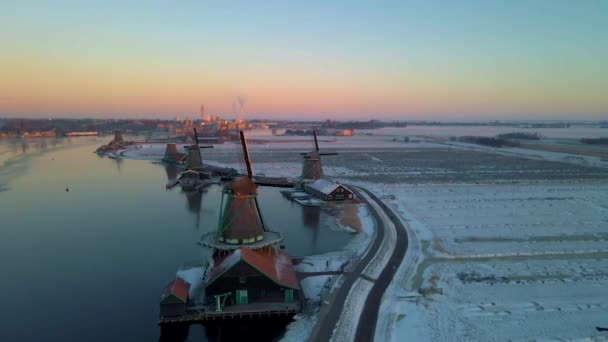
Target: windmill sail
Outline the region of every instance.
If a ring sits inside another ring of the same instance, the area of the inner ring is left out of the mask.
[[[314,142],[315,146],[315,150],[305,154],[303,164],[301,176],[302,180],[314,180],[323,178],[324,176],[321,164],[318,141],[317,138],[316,131],[313,131]]]

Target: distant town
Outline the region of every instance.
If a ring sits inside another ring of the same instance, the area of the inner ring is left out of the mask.
[[[198,129],[201,138],[212,138],[220,140],[238,140],[238,134],[239,130],[264,129],[270,129],[273,135],[303,135],[310,136],[313,129],[322,135],[347,136],[354,135],[356,130],[361,130],[391,127],[424,126],[498,126],[520,128],[569,128],[573,126],[594,126],[608,129],[608,121],[587,122],[577,121],[541,121],[537,122],[527,121],[446,122],[436,121],[383,121],[379,120],[359,121],[335,121],[331,120],[319,121],[266,120],[262,119],[225,119],[219,116],[206,114],[202,109],[200,115],[195,120],[191,117],[185,118],[178,117],[170,119],[60,119],[0,118],[0,138],[36,138],[66,136],[92,136],[113,134],[117,129],[127,134],[152,134],[156,133],[178,138],[187,138],[194,128]]]

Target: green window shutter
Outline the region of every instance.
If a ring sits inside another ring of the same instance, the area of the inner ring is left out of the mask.
[[[248,294],[246,289],[244,290],[237,290],[237,304],[248,304]]]
[[[286,289],[285,292],[285,302],[293,302],[293,289]]]

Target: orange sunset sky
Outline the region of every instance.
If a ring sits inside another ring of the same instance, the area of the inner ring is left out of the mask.
[[[605,41],[608,31],[608,4],[601,1],[491,1],[313,2],[289,5],[284,2],[197,2],[171,3],[105,2],[94,5],[63,1],[42,3],[0,3],[0,116],[23,117],[169,117],[196,113],[203,103],[208,113],[233,116],[236,97],[247,98],[243,109],[247,117],[298,119],[524,119],[603,119],[608,112],[608,45]]]

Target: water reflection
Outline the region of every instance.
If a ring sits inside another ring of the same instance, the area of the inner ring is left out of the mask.
[[[241,340],[270,341],[276,341],[280,339],[285,332],[286,325],[293,321],[291,318],[275,318],[271,321],[261,318],[237,319],[231,322],[226,322],[212,321],[190,325],[186,324],[172,324],[161,327],[159,341],[163,342],[168,341],[175,341],[179,342],[190,341],[237,341]]]
[[[332,206],[332,211],[335,211],[340,218],[340,224],[344,226],[348,226],[356,232],[359,233],[363,231],[362,223],[359,216],[358,212],[359,208],[359,204],[356,200],[352,202],[349,202],[337,204],[333,204],[336,206]]]
[[[114,161],[116,165],[118,172],[119,173],[121,173],[121,166],[123,162],[123,159],[121,158],[113,158]]]
[[[189,212],[193,213],[196,217],[195,224],[195,228],[198,230],[200,223],[202,207],[202,193],[198,191],[193,191],[191,192],[182,192],[186,195],[187,201],[187,205]]]
[[[179,174],[179,168],[175,165],[169,164],[165,164],[164,166],[166,173],[168,181],[169,182],[176,180]]]
[[[195,221],[194,226],[197,231],[200,225],[201,219],[201,214],[205,211],[202,204],[203,192],[199,191],[185,191],[182,189],[181,193],[183,193],[187,200],[187,208],[189,212],[195,215]],[[166,173],[167,179],[167,184],[174,182],[178,177],[181,170],[175,165],[165,164],[164,167]],[[215,212],[208,210],[207,214],[211,215],[215,214]]]
[[[0,139],[0,163],[9,159],[26,155],[30,155],[36,153],[40,153],[58,146],[69,145],[86,141],[84,140],[73,141],[72,139],[60,137],[54,138],[40,138],[24,139],[20,138]]]
[[[304,225],[308,228],[314,230],[318,230],[320,225],[321,210],[320,207],[308,206],[302,206],[302,217]]]
[[[312,240],[313,245],[317,245],[318,239],[319,231],[321,216],[321,207],[305,206],[301,206],[302,210],[302,220],[305,227],[311,230],[313,235]]]
[[[22,154],[26,154],[29,146],[28,145],[25,141],[22,140],[21,143],[21,152]]]
[[[140,160],[122,160],[120,174],[116,173],[117,161],[107,158],[99,158],[93,151],[101,144],[98,138],[72,138],[71,143],[62,139],[47,139],[47,146],[31,139],[27,141],[0,139],[0,159],[11,161],[5,164],[0,160],[0,223],[3,233],[0,243],[0,260],[15,260],[3,266],[3,292],[12,294],[4,299],[4,306],[14,308],[16,314],[3,317],[3,336],[9,336],[14,340],[65,340],[66,330],[74,339],[92,342],[122,340],[132,341],[158,340],[159,295],[164,285],[175,276],[177,268],[186,261],[201,260],[202,251],[196,242],[204,232],[216,231],[222,187],[214,184],[204,193],[186,194],[179,190],[165,191],[164,180],[178,177],[179,169]],[[292,256],[304,256],[334,251],[348,243],[351,234],[331,229],[335,221],[325,209],[302,216],[302,209],[282,196],[279,188],[260,187],[260,207],[269,226],[284,234],[286,247]],[[194,324],[180,339],[191,341],[228,340],[239,331],[215,330]],[[75,288],[63,286],[65,279],[77,277],[83,285]],[[244,328],[244,337],[263,336],[266,329],[255,335]],[[24,329],[29,321],[36,321],[39,329]],[[27,145],[27,155],[21,154],[23,143]],[[200,230],[192,228],[199,218]],[[313,244],[313,232],[319,236]],[[67,184],[71,192],[63,192]],[[255,340],[274,340],[261,337]],[[38,151],[51,151],[48,155]],[[69,305],[64,301],[70,297]]]

